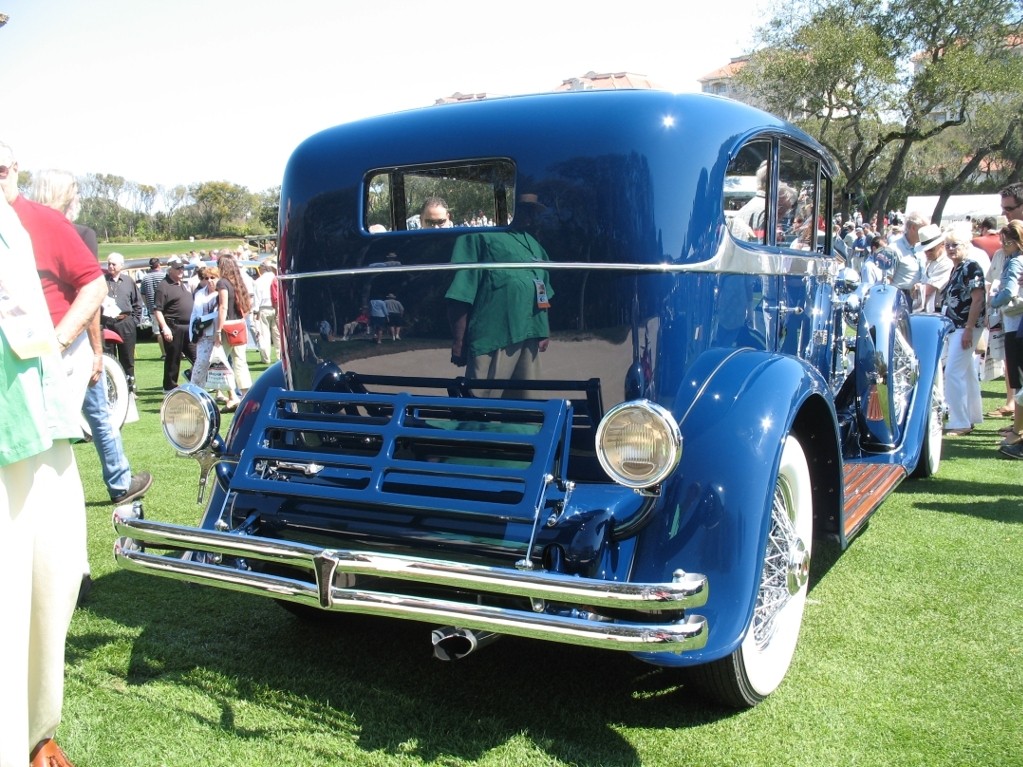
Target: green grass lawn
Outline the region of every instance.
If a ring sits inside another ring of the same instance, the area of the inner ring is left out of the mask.
[[[240,238],[229,238],[225,239],[187,241],[115,243],[99,242],[99,259],[105,263],[107,256],[112,252],[117,252],[123,255],[126,260],[157,257],[162,258],[175,254],[187,253],[192,250],[204,250],[208,252],[215,249],[228,248],[234,249],[244,244],[244,240]]]
[[[456,664],[432,660],[427,624],[353,616],[313,624],[300,622],[271,601],[118,570],[113,563],[110,510],[92,445],[75,447],[88,499],[89,547],[95,585],[87,603],[77,611],[68,640],[66,704],[58,739],[78,767],[290,765],[495,765],[842,766],[1017,766],[1023,762],[1023,631],[1023,464],[999,458],[994,450],[1001,421],[990,421],[967,437],[945,440],[945,460],[936,479],[904,482],[842,556],[816,570],[799,648],[787,681],[764,704],[740,714],[715,708],[692,694],[676,673],[642,664],[623,654],[505,638]],[[138,346],[139,422],[124,427],[125,448],[135,470],[148,469],[157,477],[145,503],[149,519],[196,523],[196,462],[174,456],[158,425],[160,370],[157,346],[150,343]],[[986,411],[998,404],[1002,381],[986,384]]]

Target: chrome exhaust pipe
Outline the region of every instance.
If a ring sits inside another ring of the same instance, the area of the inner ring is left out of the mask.
[[[434,648],[434,657],[444,661],[452,661],[460,659],[498,639],[501,635],[493,632],[479,631],[448,626],[435,629],[431,632],[431,638]]]

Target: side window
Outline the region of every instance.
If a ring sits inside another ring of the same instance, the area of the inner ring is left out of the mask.
[[[766,196],[770,174],[771,142],[767,140],[758,140],[745,145],[729,164],[725,176],[723,207],[729,230],[736,239],[754,242],[766,243],[767,227],[767,217]]]
[[[364,226],[371,234],[397,230],[507,225],[514,214],[515,186],[515,167],[510,161],[501,159],[467,161],[453,164],[393,168],[371,172],[365,179]]]
[[[819,205],[820,162],[798,151],[792,147],[782,144],[779,155],[779,181],[774,199],[777,212],[777,225],[776,244],[794,249],[816,251],[819,245],[823,245],[824,233],[823,209]]]

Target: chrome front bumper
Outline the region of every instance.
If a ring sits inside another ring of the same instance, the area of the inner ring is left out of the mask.
[[[648,612],[688,610],[706,604],[708,592],[706,576],[676,571],[672,582],[647,584],[611,582],[548,572],[416,558],[385,553],[326,549],[304,544],[142,520],[140,503],[117,507],[112,519],[119,536],[113,549],[118,565],[127,569],[298,603],[327,610],[366,614],[453,625],[463,628],[613,650],[686,652],[706,646],[708,625],[703,616],[689,615],[677,622],[621,622],[598,614],[600,608]],[[354,588],[356,577],[368,575],[474,592],[520,597],[531,600],[533,611]],[[222,555],[302,569],[310,573],[308,581],[221,564]],[[213,554],[209,556],[149,553],[143,549],[147,546]]]

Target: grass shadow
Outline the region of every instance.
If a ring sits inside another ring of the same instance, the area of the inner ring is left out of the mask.
[[[298,619],[268,600],[118,570],[97,579],[85,609],[131,631],[132,641],[126,682],[130,685],[165,684],[199,687],[218,701],[221,726],[234,737],[262,737],[262,732],[243,732],[231,725],[239,701],[257,699],[315,730],[332,721],[341,729],[358,727],[357,745],[361,750],[403,754],[413,743],[415,756],[428,763],[448,759],[477,760],[514,738],[525,737],[550,757],[573,764],[639,765],[638,753],[614,728],[623,723],[638,727],[695,727],[735,713],[711,707],[687,687],[681,670],[653,668],[625,654],[507,637],[458,662],[446,663],[433,658],[429,624],[359,615],[331,615],[320,621]],[[103,653],[105,645],[120,638],[89,634],[69,639],[69,660]]]
[[[988,520],[1018,524],[1023,523],[1023,505],[1019,500],[1019,473],[1015,461],[1001,456],[996,449],[1000,438],[997,429],[1001,424],[997,423],[975,429],[971,435],[944,439],[942,463],[936,476],[926,479],[916,479],[903,482],[896,491],[898,495],[911,497],[916,508],[940,512],[961,514]],[[964,473],[963,468],[974,473]]]

